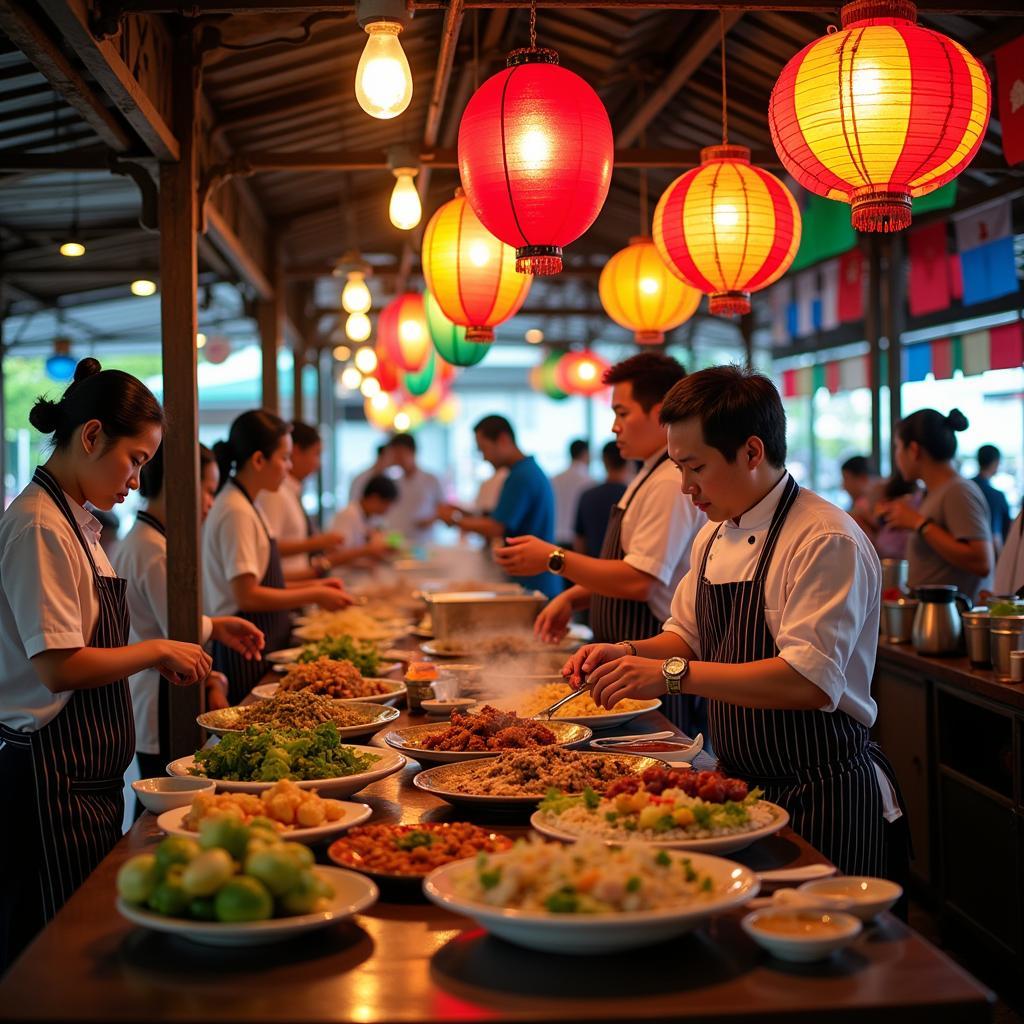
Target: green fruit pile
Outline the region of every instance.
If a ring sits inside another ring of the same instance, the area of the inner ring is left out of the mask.
[[[200,824],[198,840],[173,836],[163,840],[153,853],[137,855],[122,865],[117,877],[118,894],[125,902],[146,908],[164,916],[228,923],[250,922],[315,912],[334,896],[333,889],[313,872],[314,854],[304,845],[284,840],[270,819],[255,818],[248,826],[230,817],[204,819]]]

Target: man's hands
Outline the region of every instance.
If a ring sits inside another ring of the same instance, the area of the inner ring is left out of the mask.
[[[229,616],[211,618],[212,625],[211,638],[243,655],[246,660],[259,660],[265,641],[264,634],[252,623],[239,617]]]
[[[566,636],[573,610],[571,601],[564,592],[551,600],[542,610],[537,617],[534,624],[534,634],[545,643],[558,643]]]
[[[548,558],[557,546],[534,536],[506,537],[506,546],[497,548],[494,552],[495,561],[511,576],[530,576],[539,574],[548,570]]]

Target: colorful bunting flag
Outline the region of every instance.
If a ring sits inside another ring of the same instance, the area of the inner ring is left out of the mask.
[[[866,355],[844,359],[839,362],[839,391],[850,391],[870,386],[870,358]]]
[[[1024,34],[995,51],[996,89],[1003,149],[1008,164],[1013,165],[1024,161]]]
[[[905,382],[923,381],[928,373],[932,372],[932,352],[930,343],[924,343],[906,346],[903,350],[902,375]]]
[[[798,338],[806,337],[814,333],[820,323],[821,307],[817,289],[817,272],[815,268],[803,271],[796,275],[795,280],[796,327],[794,333]]]
[[[771,288],[769,297],[771,306],[772,322],[772,342],[776,345],[786,345],[791,339],[792,335],[789,324],[789,309],[792,304],[793,287],[791,278],[784,278]]]
[[[950,265],[947,250],[947,226],[945,220],[912,231],[909,236],[910,279],[908,293],[908,304],[911,315],[920,316],[947,309],[951,304]]]
[[[965,334],[962,338],[962,366],[964,375],[969,376],[976,375],[986,372],[990,367],[990,337],[988,329]]]
[[[953,179],[951,182],[923,196],[917,197],[912,200],[912,211],[915,216],[935,210],[952,208],[955,204],[957,196],[957,179]]]
[[[955,370],[962,370],[962,363],[960,351],[960,340],[958,337],[938,339],[932,342],[932,372],[936,380],[952,379]]]
[[[990,369],[1016,368],[1021,366],[1024,353],[1024,340],[1021,321],[1017,321],[991,328],[989,332],[990,336]]]
[[[834,394],[839,392],[841,384],[840,365],[839,361],[833,361],[825,364],[825,385],[830,393]]]
[[[856,322],[864,318],[863,304],[863,275],[864,262],[862,253],[857,247],[840,256],[840,263],[837,310],[840,323]]]
[[[963,304],[972,305],[1015,292],[1018,288],[1013,249],[1011,201],[1007,199],[989,204],[982,209],[956,218],[955,223],[963,280]]]
[[[843,202],[827,199],[798,188],[794,192],[801,210],[802,222],[801,244],[790,268],[795,271],[850,250],[857,244],[857,234],[851,225],[849,205]]]
[[[840,323],[838,306],[839,302],[839,290],[840,260],[836,258],[823,263],[820,267],[820,329],[824,331],[832,330],[838,327]]]
[[[796,369],[783,370],[782,379],[782,386],[781,390],[783,398],[790,398],[798,396],[798,382]]]

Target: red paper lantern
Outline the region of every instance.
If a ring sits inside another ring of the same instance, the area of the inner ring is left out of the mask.
[[[609,188],[615,152],[608,114],[594,90],[581,77],[559,66],[556,51],[529,47],[510,53],[507,68],[488,79],[471,98],[461,120],[458,142],[459,171],[466,197],[481,222],[495,237],[516,248],[516,269],[521,273],[542,275],[558,273],[562,267],[562,249],[587,230],[603,207]]]
[[[398,389],[400,383],[397,369],[393,362],[379,346],[377,350],[378,362],[372,374],[381,384],[382,391],[390,393]]]
[[[603,378],[610,365],[599,356],[588,350],[568,352],[558,362],[555,372],[555,383],[560,389],[568,394],[585,395],[597,394],[606,387]]]
[[[813,41],[788,62],[771,93],[768,120],[775,148],[784,166],[802,186],[817,194],[852,204],[852,226],[862,231],[896,231],[910,225],[912,197],[926,195],[958,175],[975,156],[988,125],[992,92],[984,66],[962,46],[940,33],[916,25],[916,5],[908,0],[856,0],[842,7],[842,30]]]
[[[378,320],[378,355],[391,361],[404,371],[414,373],[422,369],[427,361],[432,344],[422,296],[418,293],[409,292],[397,297],[382,310]]]

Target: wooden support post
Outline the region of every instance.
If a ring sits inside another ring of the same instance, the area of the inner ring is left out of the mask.
[[[303,378],[306,361],[305,340],[300,337],[295,340],[293,347],[293,380],[292,393],[293,397],[292,410],[292,420],[305,421]]]
[[[882,472],[883,458],[881,432],[882,415],[881,404],[882,368],[881,343],[881,238],[876,234],[870,234],[867,239],[868,247],[868,277],[867,300],[865,312],[865,334],[870,345],[869,364],[871,399],[871,446],[873,462],[878,472]]]
[[[262,381],[261,402],[262,408],[277,413],[279,409],[279,391],[277,361],[283,330],[283,300],[278,264],[275,256],[273,294],[269,299],[258,303],[258,323],[261,341],[262,363]]]
[[[172,639],[198,643],[201,639],[202,590],[201,577],[197,367],[196,332],[197,328],[198,130],[199,66],[191,33],[185,33],[176,41],[171,72],[175,105],[174,127],[180,159],[160,165],[160,226],[161,314],[164,404],[171,427],[164,437],[164,467],[167,519],[168,632]],[[195,720],[202,707],[203,687],[169,687],[169,756],[176,758],[196,750],[202,736]]]
[[[887,237],[885,274],[883,331],[888,340],[888,372],[889,394],[890,439],[896,436],[896,428],[902,417],[901,389],[902,379],[902,345],[901,340],[905,318],[904,301],[903,237],[899,233]]]

